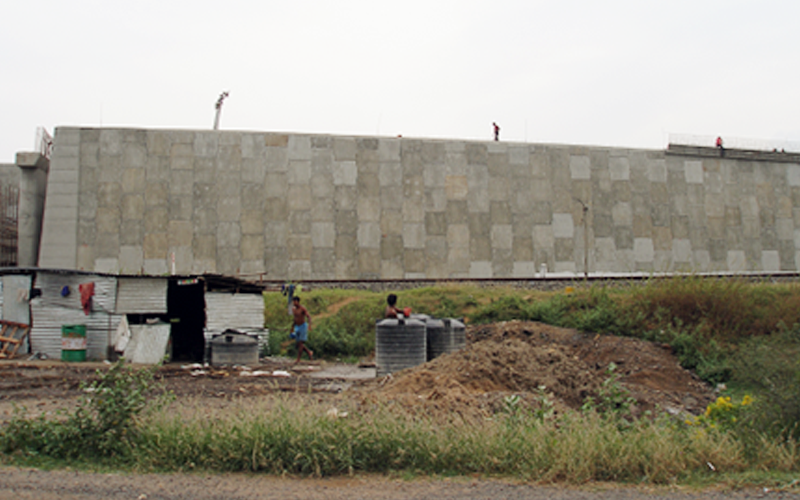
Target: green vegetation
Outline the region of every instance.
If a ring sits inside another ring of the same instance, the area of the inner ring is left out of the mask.
[[[511,476],[529,480],[582,482],[595,480],[654,483],[721,481],[769,485],[790,483],[800,470],[800,325],[800,287],[793,284],[747,283],[741,280],[691,278],[653,279],[646,283],[612,288],[597,286],[542,292],[507,287],[445,286],[399,291],[399,306],[435,316],[463,318],[470,324],[510,320],[534,320],[591,332],[632,336],[670,344],[682,363],[709,382],[727,382],[732,388],[695,419],[658,414],[633,419],[630,399],[611,366],[599,394],[587,399],[579,412],[556,413],[544,387],[535,394],[533,407],[524,406],[514,394],[506,398],[504,407],[489,419],[470,420],[452,415],[445,419],[417,414],[410,416],[398,408],[364,401],[334,411],[297,392],[276,403],[250,403],[214,416],[195,411],[148,411],[147,401],[155,388],[152,371],[138,371],[117,365],[89,386],[90,391],[74,414],[28,420],[20,413],[0,431],[0,451],[5,462],[43,464],[53,460],[110,460],[117,466],[145,470],[255,471],[323,476],[360,472],[405,472],[425,474],[483,474]],[[382,316],[386,294],[363,291],[319,289],[300,294],[314,319],[309,345],[323,357],[355,359],[369,354],[374,348],[375,321]],[[267,293],[265,322],[271,331],[271,352],[287,354],[290,319],[284,295]]]
[[[24,454],[59,459],[101,459],[127,457],[140,437],[139,419],[149,413],[144,410],[155,411],[170,400],[166,394],[153,398],[160,385],[153,379],[158,366],[145,369],[135,369],[126,365],[122,359],[113,365],[107,372],[97,371],[97,380],[82,386],[85,396],[81,397],[76,410],[68,414],[60,414],[54,419],[48,419],[43,416],[32,420],[22,417],[23,410],[19,408],[10,424],[0,428],[0,452],[13,453],[24,450]]]

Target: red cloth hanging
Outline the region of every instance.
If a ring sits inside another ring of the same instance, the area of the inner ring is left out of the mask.
[[[90,282],[88,283],[84,283],[79,285],[80,297],[82,307],[85,314],[89,315],[91,311],[92,299],[94,292],[94,282]]]

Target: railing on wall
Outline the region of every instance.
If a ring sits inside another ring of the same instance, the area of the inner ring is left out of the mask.
[[[754,139],[734,137],[721,136],[725,148],[757,151],[784,152],[800,153],[800,141]],[[707,147],[715,148],[717,136],[686,134],[674,134],[670,133],[668,139],[670,144],[686,146]]]
[[[19,190],[18,186],[3,183],[0,187],[0,267],[12,267],[17,266],[18,260],[17,250],[18,242],[18,208]]]
[[[37,127],[36,132],[35,151],[39,153],[46,158],[49,159],[52,151],[53,144],[53,140],[52,136],[48,133],[44,127]]]

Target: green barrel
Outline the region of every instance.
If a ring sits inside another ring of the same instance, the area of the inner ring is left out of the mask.
[[[86,348],[87,344],[86,333],[86,325],[62,325],[62,361],[86,361]]]

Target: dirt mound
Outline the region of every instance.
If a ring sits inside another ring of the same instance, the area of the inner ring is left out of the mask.
[[[399,372],[379,383],[379,392],[385,397],[424,406],[433,410],[453,411],[464,414],[495,412],[503,405],[503,398],[511,394],[519,394],[528,405],[536,406],[538,394],[543,390],[559,409],[580,407],[589,395],[596,397],[601,384],[609,377],[609,365],[613,363],[621,385],[637,400],[637,411],[652,410],[657,407],[672,412],[699,413],[713,398],[713,391],[690,372],[680,367],[670,347],[631,338],[584,334],[575,330],[558,328],[538,323],[515,321],[470,327],[467,332],[468,346],[461,351],[440,357],[423,365]]]

